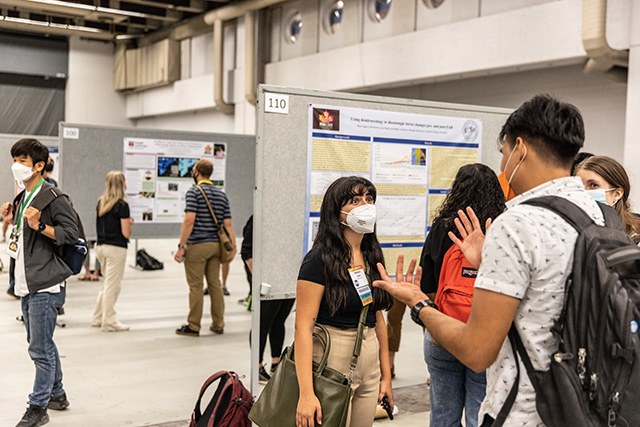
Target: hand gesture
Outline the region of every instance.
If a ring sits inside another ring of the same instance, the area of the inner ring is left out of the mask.
[[[38,230],[40,223],[41,212],[35,208],[33,207],[29,207],[25,210],[24,215],[24,217],[27,221],[30,227],[35,230]]]
[[[449,237],[460,249],[469,263],[476,269],[480,266],[482,258],[482,247],[485,240],[485,236],[482,230],[478,219],[471,207],[466,207],[467,215],[461,210],[458,211],[459,218],[456,218],[454,222],[461,236],[462,240],[458,239],[453,232],[448,232]],[[491,218],[486,220],[485,230],[488,230],[491,224]]]
[[[417,303],[428,298],[421,290],[419,286],[422,272],[421,267],[418,266],[414,276],[414,270],[416,267],[416,258],[412,259],[409,265],[406,275],[403,274],[403,267],[404,255],[398,257],[396,268],[396,283],[391,280],[382,264],[378,262],[377,266],[381,276],[381,280],[374,281],[373,286],[378,287],[388,292],[393,296],[411,308]]]
[[[13,213],[13,204],[9,202],[5,202],[0,208],[0,213],[5,220],[9,217],[11,217]]]

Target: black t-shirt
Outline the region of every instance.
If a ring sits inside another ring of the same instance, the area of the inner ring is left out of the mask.
[[[106,244],[127,248],[128,244],[128,239],[123,236],[122,232],[121,219],[130,218],[129,204],[124,201],[118,201],[109,212],[102,216],[97,216],[96,224],[97,232],[97,245]]]
[[[253,234],[253,215],[251,215],[249,219],[245,225],[243,229],[243,241],[241,247],[241,256],[242,260],[247,260],[253,258],[252,244]]]
[[[352,282],[350,281],[344,284],[347,288],[348,292],[346,305],[340,309],[332,316],[328,303],[324,294],[323,295],[318,312],[317,323],[344,329],[357,328],[363,306],[360,298]],[[298,280],[303,280],[315,283],[324,286],[325,282],[324,268],[321,255],[317,250],[312,249],[305,257],[299,272]],[[369,327],[375,327],[376,323],[376,313],[370,306],[366,320],[365,325]]]
[[[437,293],[439,278],[444,257],[453,244],[452,240],[448,236],[448,231],[444,226],[442,221],[437,221],[432,227],[428,234],[421,254],[420,265],[422,267],[421,290],[425,293]]]

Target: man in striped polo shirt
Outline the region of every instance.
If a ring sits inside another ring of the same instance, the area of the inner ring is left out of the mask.
[[[175,259],[178,263],[184,261],[186,277],[189,287],[189,307],[188,323],[175,330],[177,334],[198,337],[203,309],[203,279],[206,275],[208,289],[211,300],[211,311],[212,323],[209,329],[216,334],[222,334],[224,329],[224,298],[219,276],[221,261],[221,249],[218,234],[218,228],[208,208],[205,198],[200,190],[195,186],[187,190],[186,197],[185,217],[181,229],[181,235]],[[228,199],[225,193],[216,189],[209,179],[213,171],[213,164],[207,160],[201,159],[194,164],[193,171],[194,181],[203,190],[211,205],[218,221],[224,224],[229,233],[231,241],[234,246],[234,257],[236,252],[235,243],[235,235],[232,228],[230,208]]]

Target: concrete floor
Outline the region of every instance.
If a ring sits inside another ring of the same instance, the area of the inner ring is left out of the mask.
[[[50,411],[50,427],[105,427],[146,426],[181,427],[187,425],[201,385],[208,376],[220,370],[232,370],[246,376],[245,385],[249,384],[250,353],[248,338],[252,314],[236,302],[247,294],[248,286],[239,256],[232,264],[228,284],[231,296],[226,297],[225,335],[214,335],[208,331],[211,316],[205,312],[202,324],[204,333],[198,338],[178,336],[173,331],[185,322],[188,309],[187,290],[183,268],[172,260],[171,252],[175,246],[175,240],[140,240],[138,245],[166,264],[163,271],[145,272],[126,267],[123,288],[116,307],[120,320],[131,327],[131,331],[119,333],[104,333],[90,325],[96,297],[103,282],[82,282],[73,277],[68,280],[66,314],[60,318],[67,326],[57,328],[55,336],[62,362],[65,388],[71,405],[65,412]],[[34,367],[27,353],[26,335],[23,324],[15,319],[20,313],[20,303],[4,293],[8,278],[8,258],[5,254],[4,244],[0,244],[0,257],[6,266],[0,277],[3,288],[0,297],[0,381],[0,426],[15,426],[23,414],[34,377]],[[400,412],[394,421],[376,421],[375,425],[428,426],[426,368],[422,358],[422,330],[410,321],[407,311],[405,318],[401,349],[396,358],[396,376],[394,383]],[[288,320],[286,344],[293,340],[293,312]],[[134,250],[130,247],[128,264],[134,264]]]

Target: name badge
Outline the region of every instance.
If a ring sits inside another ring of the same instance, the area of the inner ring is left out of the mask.
[[[11,258],[16,259],[17,259],[18,254],[19,250],[19,244],[17,240],[18,239],[11,239],[8,244],[7,247],[7,253]]]
[[[363,306],[367,305],[373,302],[372,293],[364,270],[362,266],[357,266],[348,270],[353,284],[362,302]]]

